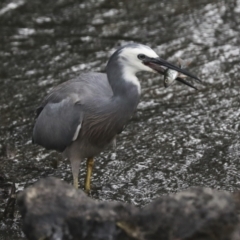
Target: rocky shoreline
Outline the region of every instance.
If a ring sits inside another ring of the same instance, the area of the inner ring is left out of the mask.
[[[207,188],[192,188],[178,193],[160,197],[145,207],[141,209],[129,204],[118,202],[104,202],[91,199],[82,190],[77,190],[68,184],[56,178],[47,178],[39,181],[19,194],[18,199],[18,203],[22,216],[23,226],[23,230],[29,240],[42,239],[54,240],[61,239],[68,240],[72,239],[101,240],[180,240],[184,239],[189,240],[236,240],[240,239],[239,229],[239,218],[238,214],[239,206],[239,195],[223,191],[218,191]]]

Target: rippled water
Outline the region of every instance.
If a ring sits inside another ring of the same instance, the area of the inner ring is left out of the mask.
[[[63,0],[54,1],[26,0],[11,1],[2,0],[0,4],[0,55],[1,59],[0,78],[1,100],[0,111],[0,174],[5,182],[15,182],[19,191],[41,178],[48,176],[57,176],[70,183],[72,179],[69,162],[61,159],[61,155],[31,144],[31,135],[34,119],[34,111],[43,98],[54,86],[83,72],[92,71],[104,71],[106,61],[116,47],[130,41],[140,42],[153,47],[160,56],[175,63],[178,57],[193,60],[190,69],[204,81],[204,85],[198,85],[199,91],[188,88],[184,85],[178,84],[164,90],[162,76],[145,74],[139,74],[142,87],[142,98],[137,112],[126,129],[117,139],[117,148],[106,151],[97,158],[92,182],[95,187],[92,193],[93,198],[104,200],[118,200],[142,206],[148,203],[158,196],[193,186],[207,186],[218,189],[235,190],[240,186],[239,160],[240,154],[239,118],[240,62],[240,0],[159,1],[155,0],[122,1],[92,0],[85,1]],[[17,215],[14,220],[6,220],[0,221],[0,239],[25,239],[20,230],[20,219]],[[0,220],[3,213],[6,202],[6,196],[0,195]],[[80,182],[84,182],[85,170],[85,163],[83,163],[80,174]],[[57,169],[52,168],[58,160],[59,164]]]

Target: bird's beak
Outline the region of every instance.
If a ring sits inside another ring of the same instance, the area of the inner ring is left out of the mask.
[[[198,90],[198,88],[193,85],[185,80],[185,79],[178,77],[177,76],[176,81],[177,81],[182,83],[196,90]]]
[[[164,75],[164,73],[166,69],[165,68],[167,68],[174,70],[192,78],[198,81],[199,82],[201,82],[201,80],[197,77],[191,73],[184,69],[182,69],[168,62],[163,59],[159,58],[147,58],[147,59],[143,61],[143,63],[159,73]],[[186,84],[186,81],[180,81],[183,83],[189,86],[189,84]],[[164,68],[162,67],[166,67]],[[177,78],[176,80],[178,80]]]

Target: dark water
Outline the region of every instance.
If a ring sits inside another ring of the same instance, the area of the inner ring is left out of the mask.
[[[69,163],[55,152],[46,151],[40,147],[31,145],[31,135],[34,119],[34,110],[51,88],[62,82],[87,71],[104,71],[106,61],[116,47],[130,41],[140,42],[152,46],[160,56],[175,63],[178,57],[192,60],[191,71],[198,75],[204,81],[204,85],[198,85],[200,91],[196,91],[178,83],[170,88],[164,89],[162,76],[145,74],[139,74],[142,87],[142,98],[136,114],[126,129],[118,138],[116,150],[106,151],[97,158],[92,184],[96,186],[91,195],[96,199],[125,201],[142,207],[158,196],[193,186],[205,186],[233,191],[240,187],[240,140],[239,131],[240,99],[239,95],[240,85],[240,0],[159,1],[155,0],[122,1],[94,0],[83,1],[65,0],[52,1],[42,0],[20,0],[16,1],[2,0],[0,4],[0,57],[1,61],[0,74],[0,185],[15,182],[18,192],[43,177],[50,176],[59,177],[70,183],[72,179]],[[21,224],[20,217],[16,211],[14,219],[1,220],[6,203],[8,188],[0,192],[0,239],[25,239],[20,229]],[[85,174],[85,163],[83,163],[80,174],[80,182],[83,183]],[[52,168],[58,160],[59,164],[57,169]]]

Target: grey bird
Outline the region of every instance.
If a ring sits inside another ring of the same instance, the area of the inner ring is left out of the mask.
[[[121,133],[121,131],[133,114],[139,102],[141,88],[136,73],[141,71],[154,72],[164,74],[165,68],[173,69],[194,79],[200,82],[200,79],[187,71],[169,63],[161,58],[149,47],[141,44],[132,43],[121,47],[113,53],[107,64],[106,73],[98,73],[94,72],[84,73],[77,77],[59,85],[46,97],[37,109],[37,115],[33,132],[33,142],[48,149],[53,149],[62,152],[64,156],[70,160],[73,177],[73,185],[78,189],[78,175],[81,161],[87,157],[87,172],[85,186],[86,191],[90,191],[90,181],[94,162],[93,157],[97,156],[107,146],[113,142],[117,134]]]

